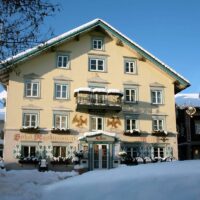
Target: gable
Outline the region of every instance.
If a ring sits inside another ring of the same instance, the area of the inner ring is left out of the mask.
[[[41,53],[45,51],[61,44],[73,38],[77,39],[78,40],[80,35],[94,29],[104,31],[112,37],[112,36],[116,38],[117,38],[117,45],[121,45],[125,44],[135,51],[140,55],[141,55],[141,60],[145,60],[146,59],[153,63],[161,70],[165,73],[166,73],[176,81],[174,81],[175,87],[175,91],[178,92],[190,86],[190,84],[188,80],[187,80],[168,66],[157,58],[148,52],[137,44],[121,33],[113,27],[104,21],[100,19],[96,19],[61,35],[52,39],[51,39],[43,44],[37,46],[20,53],[13,57],[8,59],[1,63],[0,74],[0,78],[2,83],[5,84],[7,83],[9,78],[8,75],[11,67],[11,70],[15,65]]]

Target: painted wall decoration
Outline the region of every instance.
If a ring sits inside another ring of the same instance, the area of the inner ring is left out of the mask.
[[[120,117],[112,117],[112,118],[107,120],[107,125],[108,127],[111,126],[111,128],[118,128],[118,126],[121,126],[121,122],[119,118]]]
[[[80,116],[76,115],[75,115],[72,121],[73,124],[76,124],[76,127],[80,127],[79,128],[83,127],[84,123],[86,127],[87,125],[87,118],[84,118],[81,114]]]

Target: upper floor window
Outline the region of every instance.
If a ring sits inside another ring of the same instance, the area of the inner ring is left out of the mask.
[[[69,56],[67,55],[58,55],[57,58],[57,67],[60,68],[67,68],[65,69],[69,68]]]
[[[91,129],[92,131],[103,130],[103,118],[101,117],[91,117]]]
[[[25,96],[28,97],[39,97],[39,82],[31,81],[26,81],[25,84]]]
[[[128,60],[130,59],[127,60],[125,59],[124,63],[125,67],[124,65],[125,71],[125,73],[130,74],[136,74],[136,61],[134,60]]]
[[[68,127],[68,115],[62,114],[54,114],[54,127],[60,129],[67,129]]]
[[[137,125],[137,120],[132,118],[127,118],[125,122],[126,130],[126,131],[130,131],[134,130],[138,128]]]
[[[151,92],[152,104],[162,104],[163,102],[163,94],[162,90],[151,90]]]
[[[133,103],[136,102],[136,89],[130,88],[132,89],[125,89],[125,102],[129,102]]]
[[[164,120],[162,119],[153,119],[153,130],[164,130]]]
[[[103,39],[98,38],[94,38],[92,41],[92,48],[95,50],[103,50]]]
[[[23,120],[23,126],[28,127],[37,127],[38,125],[38,114],[34,113],[24,113]]]
[[[89,61],[89,70],[92,71],[97,71],[104,72],[105,70],[105,60],[100,58],[90,58]]]
[[[69,99],[69,86],[67,84],[63,84],[57,83],[55,85],[55,98],[58,99]]]

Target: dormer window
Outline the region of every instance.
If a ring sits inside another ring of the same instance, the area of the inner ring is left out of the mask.
[[[103,50],[103,39],[99,38],[93,38],[92,41],[92,49],[95,50]]]

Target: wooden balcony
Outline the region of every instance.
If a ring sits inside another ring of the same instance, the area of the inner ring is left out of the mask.
[[[76,109],[77,111],[81,111],[85,110],[90,112],[91,111],[98,111],[98,110],[102,112],[107,112],[111,111],[120,112],[122,109],[122,103],[121,98],[118,97],[114,98],[109,95],[102,95],[98,96],[98,95],[93,96],[89,95],[84,97],[79,94],[78,96],[77,94],[76,101],[77,105]]]

